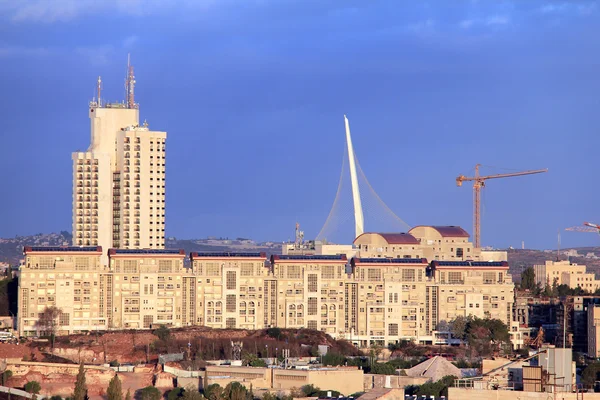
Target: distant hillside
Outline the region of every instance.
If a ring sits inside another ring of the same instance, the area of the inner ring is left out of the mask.
[[[264,252],[269,256],[273,254],[281,252],[281,244],[273,242],[257,243],[249,239],[241,238],[232,239],[222,238],[196,239],[184,239],[168,238],[166,241],[166,248],[184,249],[187,255],[191,252]],[[12,238],[0,239],[0,263],[8,263],[11,265],[18,265],[23,256],[23,246],[60,246],[71,245],[72,241],[72,235],[65,231],[58,233],[44,234],[40,234],[28,236],[19,236]]]
[[[265,252],[267,256],[281,253],[281,242],[268,242],[258,243],[246,238],[237,238],[233,239],[223,238],[188,239],[166,238],[166,248],[184,249],[187,255],[191,252]],[[16,266],[23,257],[22,252],[23,246],[29,245],[44,246],[52,246],[71,245],[72,236],[64,231],[59,233],[42,234],[4,239],[0,239],[0,263],[6,262]],[[508,254],[509,265],[515,281],[519,281],[521,272],[527,267],[543,263],[547,260],[556,260],[556,251],[544,250],[531,250],[509,249]],[[595,272],[600,276],[600,247],[586,247],[582,248],[566,249],[561,251],[560,259],[565,260],[569,259],[571,262],[588,266],[588,270]]]
[[[523,270],[531,266],[544,264],[548,260],[557,261],[557,251],[528,250],[510,249],[508,252],[508,260],[511,272],[515,281],[520,281],[520,275]],[[587,266],[589,272],[595,272],[600,278],[600,258],[598,258],[600,251],[600,247],[587,247],[583,248],[578,248],[561,250],[560,260],[568,260],[574,263]]]

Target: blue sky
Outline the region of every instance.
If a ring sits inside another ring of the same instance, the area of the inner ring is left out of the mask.
[[[473,1],[179,0],[26,0],[18,1],[0,0],[0,189],[0,237],[71,229],[71,151],[85,150],[89,142],[87,103],[93,95],[97,76],[102,75],[106,100],[121,100],[128,51],[136,68],[136,99],[152,129],[168,131],[167,180],[167,235],[187,238],[211,235],[276,240],[290,239],[297,219],[309,238],[317,235],[329,212],[337,188],[344,146],[343,114],[349,115],[357,157],[371,184],[390,208],[409,224],[455,224],[472,231],[472,186],[455,187],[456,175],[471,174],[476,163],[484,164],[483,174],[548,167],[551,172],[537,176],[490,181],[484,192],[483,245],[554,248],[558,229],[562,229],[562,246],[597,245],[600,240],[595,234],[563,232],[566,227],[599,220],[596,152],[599,147],[600,97],[600,4],[593,1]]]

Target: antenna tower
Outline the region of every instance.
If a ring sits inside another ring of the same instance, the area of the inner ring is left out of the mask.
[[[130,63],[130,55],[128,54],[127,74],[125,86],[126,92],[126,96],[127,108],[135,108],[134,93],[134,89],[136,81],[134,75],[134,67]]]
[[[98,107],[101,107],[101,86],[102,80],[101,82],[101,78],[99,75],[97,82],[97,101]]]

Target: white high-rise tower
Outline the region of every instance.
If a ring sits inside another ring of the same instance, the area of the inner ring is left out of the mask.
[[[356,169],[356,165],[349,124],[348,118],[344,115],[346,134],[349,161],[349,165],[353,198],[355,222],[355,237],[360,236],[364,231],[364,218],[357,175]]]
[[[166,132],[148,130],[148,124],[139,125],[139,105],[134,102],[134,84],[133,67],[128,65],[126,84],[127,102],[103,104],[101,97],[101,79],[98,79],[98,97],[89,104],[89,115],[91,122],[91,143],[87,152],[73,152],[73,244],[80,246],[102,246],[104,255],[103,262],[107,261],[108,248],[142,248],[157,249],[164,248],[165,238],[165,150]]]

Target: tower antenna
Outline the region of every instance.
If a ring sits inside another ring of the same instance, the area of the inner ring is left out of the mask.
[[[101,86],[102,80],[101,82],[101,78],[99,75],[97,82],[97,91],[98,107],[101,107]]]
[[[134,75],[134,67],[130,63],[130,54],[128,54],[127,74],[125,86],[126,92],[126,96],[127,108],[135,108],[134,93],[134,89],[136,81]]]

